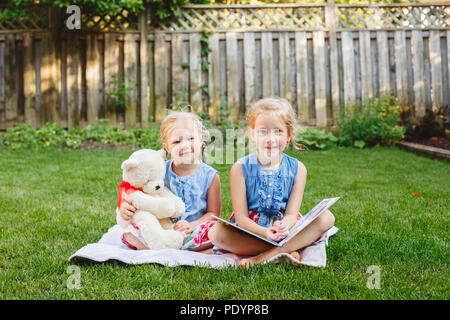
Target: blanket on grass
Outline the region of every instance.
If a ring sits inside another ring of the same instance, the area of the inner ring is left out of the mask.
[[[157,250],[141,250],[137,251],[129,248],[121,241],[123,230],[119,225],[115,225],[108,230],[97,243],[89,244],[76,251],[68,260],[72,262],[78,262],[83,260],[96,262],[119,261],[128,264],[137,264],[154,263],[172,267],[185,265],[188,266],[196,266],[214,268],[221,268],[229,266],[238,266],[239,261],[235,259],[229,254],[205,254],[191,251],[171,249]],[[326,267],[326,247],[328,244],[328,239],[339,231],[334,225],[331,229],[324,233],[319,240],[304,249],[303,258],[300,262],[289,254],[279,254],[271,258],[267,263],[290,263],[296,265],[307,265],[317,267]]]

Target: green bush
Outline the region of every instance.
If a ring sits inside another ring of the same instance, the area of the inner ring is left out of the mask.
[[[296,142],[305,145],[309,149],[317,149],[321,150],[329,147],[336,144],[338,140],[332,133],[320,130],[313,128],[308,128],[297,131],[295,138]]]
[[[159,140],[159,126],[154,124],[146,128],[133,127],[128,130],[119,127],[107,126],[107,119],[102,119],[99,125],[89,125],[84,128],[75,127],[67,131],[59,125],[54,123],[45,125],[37,131],[28,124],[22,124],[12,128],[9,128],[6,132],[0,133],[0,147],[10,149],[45,149],[49,148],[58,149],[64,148],[75,149],[82,147],[83,142],[87,141],[103,145],[107,144],[116,145],[124,145],[133,148],[148,148],[157,149],[161,148],[161,144]]]
[[[399,125],[400,117],[400,108],[395,98],[391,97],[385,97],[380,99],[369,99],[362,102],[360,106],[354,106],[345,110],[345,114],[341,116],[338,121],[339,133],[338,138],[341,145],[346,146],[350,146],[359,148],[370,147],[378,145],[390,145],[404,138],[405,128]]]

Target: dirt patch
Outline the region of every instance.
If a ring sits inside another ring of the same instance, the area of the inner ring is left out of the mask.
[[[91,150],[120,150],[129,148],[129,146],[121,144],[105,143],[103,143],[90,139],[82,142],[79,147],[80,149]]]

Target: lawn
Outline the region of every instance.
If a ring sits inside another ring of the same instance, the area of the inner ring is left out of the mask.
[[[131,150],[89,151],[0,151],[0,299],[449,299],[449,194],[450,168],[448,163],[423,157],[393,148],[379,148],[360,150],[344,148],[335,148],[325,151],[307,151],[298,156],[308,169],[308,178],[301,211],[306,212],[323,198],[341,196],[340,200],[331,208],[336,218],[336,226],[341,230],[330,241],[327,250],[328,259],[326,268],[296,267],[289,265],[261,265],[248,270],[237,270],[231,267],[219,271],[195,267],[183,267],[171,268],[154,265],[129,266],[116,263],[80,265],[81,289],[69,289],[66,284],[69,276],[67,258],[85,244],[95,242],[115,223],[115,210],[118,183],[121,179],[120,163],[130,155]],[[232,211],[228,185],[230,165],[213,165],[219,170],[222,184],[223,216],[228,217]],[[378,266],[381,272],[380,290],[367,288],[368,268],[372,265]]]

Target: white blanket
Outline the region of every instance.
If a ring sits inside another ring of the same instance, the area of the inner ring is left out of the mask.
[[[98,243],[89,244],[83,247],[76,252],[68,259],[69,261],[86,260],[97,262],[104,262],[112,260],[116,260],[128,264],[134,264],[155,263],[171,267],[184,265],[214,268],[221,268],[229,266],[238,266],[239,261],[235,259],[229,254],[216,255],[218,254],[206,254],[183,250],[170,249],[158,250],[132,250],[122,243],[121,238],[124,230],[119,226],[115,225],[108,230],[102,237]],[[297,260],[288,254],[279,254],[271,258],[268,262],[278,263],[285,262],[297,265],[301,264],[318,267],[325,267],[326,263],[326,247],[328,243],[328,238],[333,235],[339,230],[335,227],[333,227],[322,235],[320,239],[305,249],[301,261]]]

